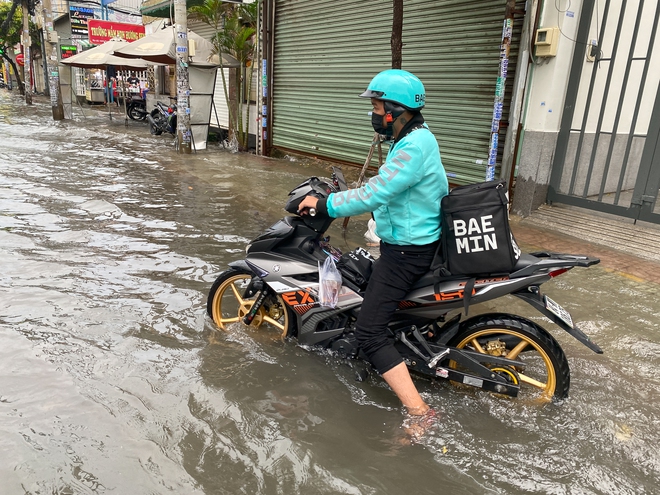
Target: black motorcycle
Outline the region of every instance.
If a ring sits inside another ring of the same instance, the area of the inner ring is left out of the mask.
[[[133,120],[142,121],[146,120],[148,113],[146,106],[146,101],[140,96],[135,95],[131,97],[131,98],[127,106],[127,116]]]
[[[148,122],[149,120],[150,133],[153,135],[160,135],[165,132],[175,135],[177,131],[177,109],[176,104],[166,105],[161,102],[156,102],[156,106],[147,117]]]
[[[578,255],[537,252],[521,255],[512,272],[472,279],[458,277],[437,279],[431,272],[420,279],[401,303],[390,324],[391,337],[409,369],[413,372],[431,379],[444,379],[511,397],[522,396],[545,400],[567,397],[571,373],[564,351],[550,333],[535,321],[513,314],[502,312],[481,314],[464,319],[462,313],[468,306],[512,295],[526,302],[594,352],[603,353],[575,324],[569,312],[540,291],[540,285],[575,267],[588,267],[600,262],[597,258]],[[212,285],[207,300],[207,312],[219,328],[227,330],[230,325],[245,324],[258,328],[274,330],[281,338],[294,337],[303,346],[318,346],[349,358],[364,357],[356,342],[354,328],[368,280],[371,260],[358,250],[344,254],[329,244],[329,238],[323,236],[333,219],[316,212],[301,216],[297,214],[298,206],[306,195],[326,198],[332,192],[346,189],[342,173],[336,169],[332,179],[310,178],[290,192],[285,210],[295,215],[284,217],[247,245],[245,258],[231,263]],[[335,307],[321,306],[319,299],[319,267],[329,255],[336,259],[342,280]],[[463,298],[469,286],[472,297]]]

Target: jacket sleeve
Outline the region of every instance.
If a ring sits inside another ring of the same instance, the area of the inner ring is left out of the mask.
[[[347,190],[329,195],[326,205],[328,213],[333,218],[352,216],[368,212],[372,212],[382,206],[388,205],[392,199],[420,181],[424,175],[423,164],[423,155],[418,145],[411,142],[402,142],[389,153],[386,162],[380,167],[379,172],[360,188]]]

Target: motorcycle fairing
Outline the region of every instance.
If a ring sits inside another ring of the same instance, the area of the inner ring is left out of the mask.
[[[464,290],[467,280],[463,279],[441,281],[436,292],[433,284],[424,287],[415,289],[409,293],[405,299],[405,304],[400,306],[401,317],[413,316],[432,319],[437,318],[438,312],[445,313],[453,309],[464,308]],[[550,279],[546,273],[521,279],[510,279],[506,277],[495,277],[478,281],[473,288],[470,305],[476,304],[498,298],[524,288],[535,283],[539,284]]]
[[[298,217],[285,217],[270,227],[262,234],[253,240],[249,245],[247,250],[248,258],[252,255],[277,254],[285,256],[289,259],[300,260],[316,266],[317,261],[324,261],[327,255],[319,245],[319,234],[307,225]]]
[[[333,308],[321,306],[318,301],[318,282],[298,291],[281,294],[285,303],[295,312],[299,329],[298,340],[302,345],[314,345],[337,336],[344,332],[348,317],[341,318],[342,323],[336,325],[333,321],[334,316],[348,313],[362,304],[363,298],[348,287],[342,286],[339,292],[337,306]],[[307,302],[313,297],[314,303]]]

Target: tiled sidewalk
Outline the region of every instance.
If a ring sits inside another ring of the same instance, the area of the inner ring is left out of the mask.
[[[613,220],[579,211],[579,222],[573,214],[565,214],[568,210],[545,206],[544,210],[525,219],[511,215],[511,227],[518,242],[525,251],[544,250],[574,254],[583,254],[600,258],[602,267],[629,277],[660,284],[660,250],[656,251],[655,247],[660,240],[660,229],[649,229],[621,222],[614,225],[618,230],[616,236],[598,236],[607,227],[612,228]],[[632,242],[642,250],[629,248]],[[551,218],[549,222],[547,209],[552,209]]]

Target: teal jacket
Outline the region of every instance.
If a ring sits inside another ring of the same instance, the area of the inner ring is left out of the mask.
[[[394,144],[390,149],[385,163],[379,168],[379,172],[360,188],[330,194],[325,205],[330,216],[334,218],[352,216],[367,212],[373,212],[376,225],[376,234],[386,243],[398,245],[423,245],[432,243],[440,238],[441,224],[441,199],[448,194],[448,181],[440,156],[437,140],[426,126],[412,131]]]

